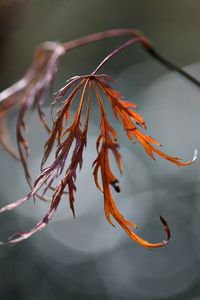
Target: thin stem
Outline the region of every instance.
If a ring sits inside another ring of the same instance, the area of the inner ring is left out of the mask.
[[[200,83],[199,80],[195,78],[187,72],[182,69],[178,66],[165,58],[154,49],[156,48],[150,47],[144,47],[144,48],[147,52],[149,54],[155,59],[159,60],[159,62],[163,64],[166,67],[171,70],[173,70],[177,72],[184,77],[189,80],[194,84],[200,87]]]
[[[183,70],[178,66],[162,56],[158,52],[154,47],[150,41],[142,32],[133,29],[127,28],[123,28],[125,29],[114,29],[89,35],[84,37],[73,40],[62,44],[62,45],[65,49],[65,51],[68,51],[81,46],[96,42],[101,40],[110,38],[115,37],[132,35],[136,38],[140,39],[141,45],[142,43],[143,48],[147,53],[166,67],[171,70],[174,70],[197,86],[200,87],[200,81],[195,78],[187,72]]]
[[[62,44],[66,51],[68,51],[74,48],[75,48],[102,40],[114,37],[124,36],[131,35],[135,37],[139,37],[143,42],[143,44],[147,46],[150,42],[147,37],[143,36],[145,35],[139,31],[133,29],[127,28],[123,29],[114,29],[85,36],[86,37],[79,38]]]
[[[127,41],[127,42],[123,44],[119,47],[113,51],[108,55],[105,58],[97,67],[92,73],[91,75],[95,75],[99,70],[108,60],[112,58],[120,52],[130,46],[136,43],[141,42],[141,39],[138,37]]]

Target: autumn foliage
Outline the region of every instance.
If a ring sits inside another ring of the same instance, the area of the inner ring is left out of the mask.
[[[113,111],[116,120],[121,123],[128,138],[132,142],[138,142],[152,159],[157,155],[169,161],[179,167],[191,164],[193,160],[183,163],[179,157],[172,157],[161,151],[159,142],[145,133],[146,125],[142,116],[136,111],[137,107],[134,103],[125,100],[121,94],[113,87],[115,83],[111,77],[105,74],[98,74],[99,70],[107,60],[128,46],[137,42],[147,47],[148,43],[144,37],[137,34],[135,38],[130,40],[111,53],[97,68],[94,72],[88,75],[74,77],[68,80],[65,86],[59,90],[52,105],[52,110],[55,104],[59,106],[51,128],[46,122],[42,107],[47,91],[51,88],[57,69],[58,58],[65,53],[65,46],[55,43],[47,43],[38,49],[34,57],[33,65],[21,80],[0,94],[0,140],[5,149],[13,156],[21,161],[27,181],[31,189],[29,194],[15,202],[1,208],[0,212],[13,209],[33,198],[46,201],[46,191],[53,191],[49,210],[42,220],[30,231],[17,233],[11,236],[7,241],[0,244],[16,243],[26,239],[38,231],[44,229],[54,214],[62,198],[63,194],[67,194],[72,212],[75,217],[74,203],[75,199],[77,171],[83,167],[83,153],[87,144],[87,135],[89,123],[89,117],[93,117],[90,108],[91,101],[98,101],[100,117],[100,132],[96,142],[97,157],[93,163],[93,173],[95,185],[100,191],[104,199],[104,207],[105,215],[109,223],[114,226],[114,220],[120,225],[132,240],[146,248],[153,248],[165,246],[171,235],[167,223],[161,215],[160,218],[166,234],[166,240],[155,243],[148,242],[135,233],[138,226],[124,217],[118,209],[112,192],[121,193],[118,179],[112,170],[110,159],[111,153],[114,157],[121,174],[123,170],[123,166],[117,132],[110,123],[105,107],[104,102],[108,101]],[[26,120],[26,112],[33,106],[38,112],[42,124],[49,134],[48,138],[45,144],[40,173],[33,183],[28,165],[28,157],[29,149],[28,142],[23,133],[25,128]],[[17,122],[17,135],[18,153],[10,143],[6,122],[9,111],[15,107],[19,107],[19,112]],[[71,118],[71,107],[74,102],[78,102],[78,108],[75,115]],[[48,163],[50,155],[56,146],[53,163]],[[70,164],[65,163],[71,154]],[[56,178],[60,178],[58,183],[54,186]]]

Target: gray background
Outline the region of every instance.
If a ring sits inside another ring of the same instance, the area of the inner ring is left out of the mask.
[[[98,133],[98,112],[94,101],[92,108],[88,145],[84,157],[84,166],[77,182],[76,205],[76,220],[73,219],[65,195],[55,217],[46,230],[36,235],[29,240],[14,247],[1,247],[0,252],[0,299],[52,300],[57,299],[100,299],[113,300],[168,299],[195,300],[200,299],[200,194],[200,165],[198,160],[191,166],[180,169],[158,157],[155,163],[147,156],[138,144],[132,145],[126,138],[122,127],[109,117],[119,134],[124,165],[124,173],[120,180],[122,193],[116,196],[117,203],[123,214],[134,221],[141,227],[139,233],[145,238],[152,241],[163,240],[163,234],[158,217],[160,213],[166,218],[172,231],[172,239],[166,248],[152,251],[146,250],[133,243],[119,227],[113,228],[107,223],[104,216],[102,195],[96,190],[93,181],[91,164],[95,157],[95,140]],[[40,42],[47,40],[65,41],[87,34],[112,28],[127,27],[140,29],[151,39],[161,53],[187,70],[200,79],[200,5],[199,1],[169,0],[165,1],[143,0],[100,0],[60,0],[6,1],[0,0],[1,45],[0,50],[1,90],[7,87],[22,76],[30,64],[33,51]],[[160,141],[168,154],[181,156],[185,161],[191,159],[195,148],[200,149],[200,138],[199,134],[200,92],[197,88],[175,73],[170,72],[154,61],[137,46],[125,51],[106,65],[103,71],[113,76],[117,83],[117,87],[126,98],[136,103],[148,126],[148,133]],[[104,56],[124,39],[118,38],[101,42],[74,50],[61,60],[55,86],[55,92],[71,76],[90,72]],[[21,167],[18,163],[14,161],[1,149],[0,154],[1,176],[0,184],[1,206],[25,195],[28,191]],[[30,229],[44,214],[48,208],[46,204],[30,202],[15,211],[1,216],[1,236],[3,240],[14,231]],[[33,112],[28,119],[28,134],[32,150],[30,161],[33,177],[37,176],[44,140],[48,137],[41,130],[36,116]],[[12,113],[9,122],[9,127],[14,137],[16,113]],[[48,114],[51,98],[44,109]]]

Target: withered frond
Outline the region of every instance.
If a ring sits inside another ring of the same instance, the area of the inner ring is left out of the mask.
[[[69,197],[70,207],[75,217],[74,202],[74,193],[76,189],[75,183],[77,174],[77,167],[82,168],[83,158],[83,151],[87,141],[87,134],[89,118],[91,95],[91,84],[88,79],[83,79],[81,82],[67,98],[62,106],[57,113],[57,116],[55,121],[49,138],[46,144],[46,149],[43,160],[43,165],[47,159],[56,139],[57,141],[57,148],[54,162],[47,167],[43,168],[40,174],[34,183],[33,190],[25,197],[0,209],[0,213],[9,210],[11,210],[19,206],[33,197],[43,188],[43,195],[50,189],[53,182],[62,173],[71,148],[73,147],[72,155],[70,164],[66,169],[62,178],[57,185],[53,194],[49,211],[41,221],[30,231],[17,233],[13,235],[9,238],[8,243],[16,243],[26,239],[40,230],[44,229],[55,212],[65,190],[67,190]],[[71,103],[76,95],[81,89],[82,88],[81,97],[77,113],[75,115],[72,124],[65,131],[63,128],[63,117],[68,116]],[[80,121],[83,108],[86,97],[87,99],[87,107],[84,127],[81,129]]]
[[[161,247],[165,245],[169,239],[171,234],[168,226],[163,217],[160,218],[167,236],[165,241],[155,243],[151,243],[138,236],[133,230],[138,228],[138,226],[124,217],[118,209],[112,193],[111,188],[118,193],[120,192],[119,182],[112,170],[110,164],[110,155],[111,153],[114,157],[120,172],[123,173],[123,167],[121,155],[119,151],[119,143],[117,133],[108,120],[102,96],[106,96],[112,108],[117,120],[123,124],[126,133],[129,139],[134,142],[136,140],[140,143],[151,158],[155,159],[154,155],[155,153],[173,163],[179,167],[189,165],[192,161],[184,163],[178,158],[169,156],[159,150],[160,143],[151,137],[145,134],[146,125],[144,120],[140,114],[134,110],[137,106],[133,103],[124,100],[119,92],[111,87],[110,82],[113,82],[112,78],[104,74],[100,75],[92,75],[85,76],[78,76],[71,78],[63,88],[59,90],[54,103],[58,103],[63,99],[62,105],[57,112],[54,122],[44,149],[44,155],[41,164],[41,173],[35,181],[31,192],[25,197],[0,209],[0,213],[9,210],[13,209],[37,195],[38,192],[42,192],[43,198],[48,190],[54,190],[49,210],[43,219],[30,231],[16,234],[12,236],[7,243],[16,243],[29,237],[46,226],[54,214],[64,193],[68,193],[70,207],[75,217],[74,200],[74,195],[76,191],[76,185],[77,167],[82,168],[83,160],[83,152],[86,145],[92,91],[94,91],[100,110],[100,133],[96,141],[97,157],[93,164],[94,170],[93,169],[94,180],[97,187],[103,194],[105,215],[109,223],[114,226],[112,218],[114,218],[130,237],[133,240],[144,247],[149,248]],[[71,106],[79,98],[78,108],[71,121],[70,113]],[[48,158],[52,151],[54,146],[56,146],[55,157],[53,162],[47,166]],[[86,106],[85,122],[82,129],[81,118],[84,106]],[[55,188],[52,188],[52,184],[63,172],[64,174]],[[22,104],[21,114],[25,110],[27,98]],[[66,161],[71,154],[71,160],[68,166],[66,166]],[[20,118],[22,127],[24,115]],[[26,150],[26,145],[22,145]],[[21,140],[24,142],[20,135]]]
[[[143,239],[136,234],[132,229],[132,227],[136,229],[139,227],[136,224],[130,221],[125,219],[123,215],[120,212],[117,207],[110,188],[111,185],[118,194],[120,192],[119,181],[113,173],[110,166],[109,157],[109,150],[114,155],[117,165],[121,173],[123,169],[122,163],[121,156],[119,152],[119,147],[117,135],[116,131],[112,127],[108,122],[104,106],[97,85],[104,91],[104,90],[107,85],[100,85],[98,81],[102,82],[105,80],[102,81],[98,79],[95,85],[95,90],[96,94],[99,104],[101,112],[101,131],[99,136],[97,140],[97,150],[98,154],[97,158],[94,163],[94,179],[97,187],[101,190],[104,195],[104,208],[106,217],[109,223],[114,226],[111,216],[113,217],[126,232],[132,240],[133,240],[144,247],[149,248],[161,247],[166,244],[170,237],[170,232],[169,228],[163,218],[161,220],[164,226],[164,228],[167,234],[167,240],[159,243],[151,243]],[[135,105],[128,102],[124,102],[124,105],[119,93],[113,89],[112,93],[116,98],[117,103],[121,109],[120,112],[124,110],[127,111],[128,116],[132,117],[133,116],[138,120],[145,126],[142,118],[138,115],[135,116],[136,113],[128,110],[129,107],[133,108]],[[98,178],[100,172],[102,183],[102,187],[100,186]],[[118,113],[115,109],[113,113]]]
[[[172,157],[168,155],[161,151],[154,146],[161,146],[161,144],[152,137],[145,134],[138,129],[137,125],[138,125],[146,130],[146,126],[145,122],[138,112],[137,112],[132,109],[138,107],[134,104],[124,100],[120,93],[112,88],[106,81],[105,83],[105,78],[98,77],[97,82],[100,87],[107,97],[112,107],[114,113],[117,120],[122,122],[127,135],[129,139],[133,142],[136,140],[141,144],[147,153],[151,158],[155,160],[154,153],[179,166],[177,167],[190,165],[194,161],[192,160],[185,162],[181,162],[181,158],[177,157]]]
[[[30,108],[32,107],[36,109],[40,120],[45,129],[48,131],[50,130],[45,120],[45,116],[41,108],[44,102],[48,92],[52,85],[57,68],[57,63],[59,58],[65,51],[63,47],[59,43],[46,42],[39,47],[36,51],[33,60],[33,64],[23,78],[7,89],[0,94],[0,142],[7,151],[14,157],[20,160],[23,166],[26,179],[31,187],[31,176],[29,170],[27,161],[29,150],[28,141],[24,135],[24,132],[26,128],[26,115]],[[18,107],[19,111],[17,120],[16,133],[18,149],[18,154],[10,141],[6,123],[10,110]]]

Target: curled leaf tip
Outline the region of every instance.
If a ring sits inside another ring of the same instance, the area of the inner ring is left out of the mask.
[[[198,157],[198,150],[196,149],[195,148],[193,157],[192,162],[194,162]]]
[[[160,219],[164,227],[164,229],[167,235],[167,240],[163,242],[166,242],[167,243],[171,237],[171,232],[169,227],[165,219],[160,215]]]

